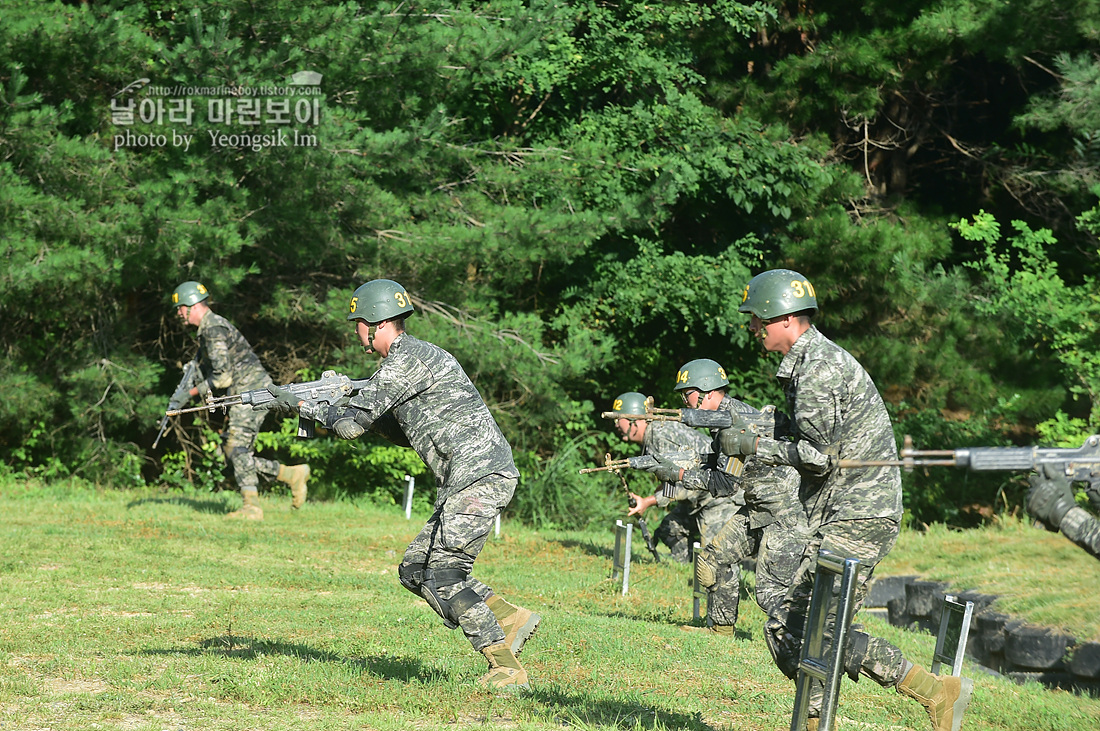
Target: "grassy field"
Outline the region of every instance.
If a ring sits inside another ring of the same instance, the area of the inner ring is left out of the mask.
[[[545,622],[522,656],[532,678],[530,693],[497,697],[473,685],[485,666],[459,632],[448,632],[423,602],[399,587],[395,565],[420,523],[406,520],[400,509],[349,503],[311,503],[293,513],[287,499],[266,498],[263,524],[228,522],[222,517],[239,499],[224,493],[135,493],[30,485],[10,481],[0,484],[0,617],[0,730],[116,729],[130,731],[345,729],[783,729],[789,725],[794,688],[773,666],[761,636],[762,615],[745,600],[737,637],[731,640],[681,631],[691,613],[688,568],[641,558],[633,565],[631,589],[625,598],[608,578],[612,537],[608,532],[538,532],[504,521],[501,537],[492,537],[478,564],[478,574],[504,596],[543,613]],[[977,686],[964,729],[1095,729],[1100,727],[1100,701],[979,675],[971,668]],[[842,687],[840,729],[926,729],[921,707],[866,680]],[[927,536],[905,535],[890,570],[934,573],[936,552],[966,555],[968,550],[948,544],[955,535],[933,533]],[[935,643],[931,636],[904,632],[868,617],[864,624],[926,662]],[[1049,569],[1039,574],[1051,584],[1064,583]],[[1028,535],[1024,543],[1048,536],[1019,525]]]

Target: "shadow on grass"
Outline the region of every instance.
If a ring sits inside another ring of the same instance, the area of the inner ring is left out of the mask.
[[[713,727],[704,722],[699,713],[686,714],[657,709],[636,703],[613,700],[598,700],[586,695],[569,693],[556,688],[540,687],[535,682],[524,697],[533,699],[546,707],[563,725],[577,728],[604,727],[631,729],[653,729],[658,730],[685,729],[691,731],[714,731]]]
[[[422,683],[437,682],[440,678],[440,670],[423,664],[419,661],[390,656],[348,657],[307,647],[299,644],[228,635],[221,635],[198,642],[198,647],[192,650],[166,649],[149,649],[142,653],[148,655],[186,655],[195,656],[214,655],[245,660],[254,660],[263,656],[280,655],[293,657],[305,662],[327,662],[347,665],[374,676],[404,682],[418,681]]]
[[[127,509],[131,509],[145,505],[175,505],[188,507],[196,512],[211,514],[226,514],[231,510],[226,501],[218,499],[200,499],[178,496],[179,497],[144,498],[131,501],[126,505]]]

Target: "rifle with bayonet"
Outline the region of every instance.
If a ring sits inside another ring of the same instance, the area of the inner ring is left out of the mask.
[[[654,408],[647,405],[646,412],[641,414],[611,411],[601,413],[601,417],[614,420],[620,419],[653,421],[677,421],[694,428],[722,429],[732,427],[735,415],[739,424],[744,424],[749,430],[762,436],[772,436],[775,432],[777,415],[773,406],[765,406],[762,410],[755,412],[734,414],[727,410],[679,409]]]
[[[644,463],[654,465],[658,464],[650,454],[621,460],[612,460],[610,453],[605,454],[604,466],[599,468],[588,468],[580,470],[581,474],[604,471],[613,472],[619,479],[622,488],[627,497],[629,507],[633,509],[638,505],[631,492],[621,469],[625,467],[641,468]],[[657,550],[655,541],[644,518],[639,514],[635,514],[635,518],[647,548],[653,556],[656,562],[660,563],[660,557]],[[634,462],[637,464],[623,464]]]
[[[1094,481],[1100,471],[1100,435],[1089,436],[1080,448],[1000,447],[975,447],[952,450],[917,450],[913,448],[911,436],[905,435],[903,446],[898,460],[861,460],[843,459],[838,461],[838,468],[849,468],[888,466],[899,466],[909,471],[918,466],[940,466],[963,467],[971,471],[1023,471],[1040,470],[1046,467],[1053,467],[1073,481]]]
[[[366,386],[370,379],[352,379],[345,375],[329,370],[323,372],[320,379],[308,382],[288,384],[282,387],[303,400],[332,405],[350,397]],[[204,405],[183,409],[179,408],[166,412],[166,417],[206,410],[213,412],[219,408],[225,410],[232,406],[241,405],[249,405],[255,410],[270,408],[277,399],[265,388],[222,397],[213,397],[208,395]],[[297,437],[310,438],[314,435],[315,421],[306,417],[299,416]]]
[[[185,366],[181,379],[169,401],[168,408],[159,426],[158,433],[152,445],[155,450],[166,430],[171,412],[176,411],[190,398],[190,389],[196,384],[198,373],[198,365],[197,360],[192,360]]]

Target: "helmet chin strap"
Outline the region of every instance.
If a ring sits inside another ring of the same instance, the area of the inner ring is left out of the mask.
[[[374,347],[374,337],[378,330],[378,326],[367,323],[367,343],[362,346],[364,352],[369,354],[375,352]]]

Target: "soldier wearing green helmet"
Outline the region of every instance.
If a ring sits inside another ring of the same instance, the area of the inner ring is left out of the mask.
[[[364,350],[382,358],[378,370],[365,387],[340,406],[307,401],[280,387],[268,387],[280,408],[295,411],[325,425],[343,439],[356,439],[389,418],[400,435],[432,471],[437,483],[437,497],[432,516],[409,545],[397,570],[403,587],[423,598],[450,629],[460,628],[472,645],[489,663],[488,671],[478,682],[485,687],[506,690],[528,687],[527,673],[516,657],[542,620],[538,614],[508,602],[471,574],[474,562],[484,546],[496,518],[512,497],[519,481],[510,446],[482,398],[454,356],[438,346],[416,338],[404,331],[406,318],[414,312],[413,299],[402,285],[387,279],[373,279],[354,290],[347,315]]]
[[[809,523],[810,537],[801,554],[798,580],[769,614],[764,634],[776,663],[787,676],[795,680],[819,549],[861,560],[856,607],[864,597],[874,568],[896,543],[902,511],[901,481],[899,467],[881,466],[839,470],[838,461],[847,459],[886,463],[897,458],[897,449],[889,414],[871,377],[852,355],[820,333],[811,321],[819,308],[815,289],[803,275],[788,269],[773,269],[755,276],[746,286],[739,310],[751,315],[749,327],[766,350],[782,356],[776,376],[786,395],[788,432],[780,439],[757,436],[737,421],[718,435],[723,454],[796,468],[801,480],[800,495]],[[882,639],[853,628],[845,652],[845,670],[854,681],[861,674],[918,702],[927,709],[934,731],[957,731],[969,701],[972,680],[934,675],[906,659],[900,649]],[[811,717],[819,715],[823,686],[815,680],[811,688]]]
[[[209,291],[201,282],[185,281],[175,288],[169,302],[183,323],[197,328],[199,348],[194,359],[196,382],[182,385],[172,399],[176,409],[191,398],[205,396],[216,390],[231,395],[268,386],[272,381],[247,340],[228,320],[212,311],[208,305]],[[255,441],[266,415],[266,411],[255,411],[245,404],[229,408],[229,422],[224,435],[223,449],[242,497],[242,509],[229,513],[228,517],[260,521],[264,518],[258,497],[260,476],[286,483],[291,489],[293,508],[298,508],[306,501],[310,471],[308,464],[288,466],[273,460],[257,457],[255,453]]]
[[[716,433],[705,460],[695,468],[684,470],[659,455],[653,472],[666,481],[665,496],[672,497],[695,493],[718,497],[734,495],[738,504],[706,541],[695,564],[696,578],[708,594],[706,630],[720,635],[733,636],[738,618],[741,564],[746,558],[757,556],[755,600],[765,609],[781,599],[792,582],[797,563],[794,559],[806,537],[797,498],[798,481],[796,472],[789,468],[767,466],[755,460],[722,459]],[[688,408],[729,411],[733,414],[758,415],[759,411],[728,394],[729,383],[725,368],[711,359],[696,359],[684,364],[677,372],[674,387]]]
[[[654,532],[654,539],[668,547],[673,560],[683,563],[690,563],[692,559],[692,545],[695,540],[710,541],[718,530],[738,508],[734,496],[714,497],[705,492],[686,492],[667,496],[663,487],[652,495],[644,497],[631,493],[634,503],[627,516],[641,515],[651,506],[667,508],[674,503]],[[664,455],[684,467],[697,467],[711,450],[711,440],[698,431],[678,422],[618,419],[613,425],[624,441],[641,444],[644,454]],[[644,414],[652,399],[638,392],[627,392],[618,396],[612,403],[612,411],[634,414]]]

